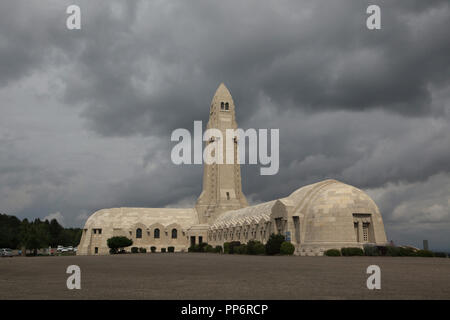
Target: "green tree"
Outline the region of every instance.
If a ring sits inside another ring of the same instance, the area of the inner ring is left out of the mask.
[[[4,214],[0,214],[0,248],[8,248],[15,249],[20,246],[20,235],[19,237],[21,221],[17,217]]]
[[[268,255],[272,255],[279,254],[280,252],[281,244],[284,242],[285,238],[283,235],[279,234],[271,234],[266,244],[266,252]]]
[[[122,236],[115,236],[117,237],[112,237],[108,239],[107,240],[107,244],[110,249],[110,253],[114,254],[117,253],[118,249],[130,246],[133,244],[133,241],[130,239],[126,237]]]
[[[60,236],[64,229],[57,221],[56,219],[52,219],[49,224],[49,229],[50,245],[53,247],[55,247],[60,244],[59,242]]]
[[[20,244],[26,249],[33,250],[34,255],[36,255],[38,249],[49,246],[50,239],[49,234],[48,225],[40,221],[41,220],[36,218],[34,222],[29,223],[27,219],[24,219],[21,224],[20,229]]]

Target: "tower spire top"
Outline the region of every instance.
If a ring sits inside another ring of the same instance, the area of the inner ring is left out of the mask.
[[[232,99],[230,91],[228,89],[223,82],[221,82],[216,91],[214,95],[213,101],[215,99]]]

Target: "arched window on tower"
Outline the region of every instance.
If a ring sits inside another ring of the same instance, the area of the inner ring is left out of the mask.
[[[221,110],[224,110],[224,102],[221,102]]]
[[[176,239],[177,237],[177,229],[172,229],[172,239]]]
[[[229,104],[227,101],[225,104],[225,110],[229,110]]]
[[[160,238],[160,231],[157,227],[154,231],[154,236],[155,240],[156,238]]]
[[[140,228],[136,229],[136,238],[142,238],[142,230],[143,229]]]

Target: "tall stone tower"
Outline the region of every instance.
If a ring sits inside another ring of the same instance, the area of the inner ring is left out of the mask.
[[[204,164],[203,189],[196,203],[196,208],[199,218],[201,224],[210,224],[215,221],[219,214],[226,211],[242,208],[248,206],[246,198],[242,191],[240,167],[237,161],[238,157],[237,139],[232,140],[233,146],[226,146],[226,129],[237,129],[237,125],[235,117],[235,106],[231,95],[229,91],[222,82],[216,91],[211,104],[209,120],[207,125],[207,129],[213,128],[218,129],[222,132],[223,146],[223,164]],[[226,164],[226,148],[234,148],[234,159],[233,164]],[[214,142],[215,137],[210,140],[206,144]]]

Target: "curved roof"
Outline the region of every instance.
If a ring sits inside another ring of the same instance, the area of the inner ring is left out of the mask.
[[[219,216],[211,227],[212,228],[223,228],[246,224],[251,224],[252,222],[259,223],[261,220],[266,221],[270,220],[271,211],[272,207],[276,200],[275,200],[235,210],[228,211],[223,213]]]
[[[134,208],[126,207],[124,208],[115,208],[99,210],[89,217],[85,224],[85,228],[103,228],[107,227],[114,228],[131,228],[137,224],[143,224],[148,227],[157,223],[166,227],[167,226],[174,223],[178,224],[183,228],[187,228],[192,225],[199,223],[196,210],[193,208],[182,209],[178,208]]]
[[[288,198],[295,203],[295,207],[294,212],[301,212],[305,214],[324,215],[329,215],[337,212],[338,210],[347,209],[355,213],[369,213],[379,214],[378,208],[372,199],[363,191],[355,187],[333,179],[329,179],[303,187],[293,192]]]

